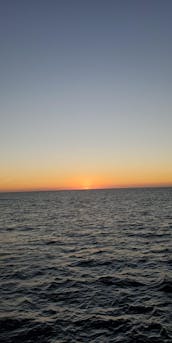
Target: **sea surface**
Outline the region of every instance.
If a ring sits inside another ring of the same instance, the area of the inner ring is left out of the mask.
[[[144,189],[124,189],[46,192],[14,193],[0,193],[0,249],[0,295],[1,299],[0,312],[0,343],[14,342],[57,343],[107,342],[124,343],[172,343],[172,188],[146,188]]]

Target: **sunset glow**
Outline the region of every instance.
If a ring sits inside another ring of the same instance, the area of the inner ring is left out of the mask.
[[[71,176],[67,173],[63,176],[55,172],[48,173],[35,172],[29,173],[29,171],[21,175],[10,175],[1,177],[0,184],[0,191],[20,191],[43,190],[51,190],[74,189],[79,189],[83,190],[105,188],[132,187],[157,186],[172,186],[171,177],[171,170],[164,172],[163,170],[157,171],[153,170],[148,173],[146,170],[142,173],[138,170],[128,170],[128,172],[125,171],[121,172],[101,174],[100,173],[96,175],[95,174],[87,176],[76,174],[75,176]]]

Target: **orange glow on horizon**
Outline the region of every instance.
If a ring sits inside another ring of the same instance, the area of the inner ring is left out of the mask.
[[[24,174],[17,173],[12,176],[4,177],[1,176],[0,181],[0,191],[3,192],[14,191],[59,190],[70,190],[74,189],[79,190],[87,190],[92,189],[136,187],[167,186],[172,186],[172,179],[170,171],[165,173],[160,172],[155,175],[154,171],[150,172],[139,173],[138,170],[119,171],[108,173],[104,173],[97,175],[96,172],[92,173],[88,173],[84,175],[82,173],[77,175],[73,172],[70,177],[68,173],[63,175],[50,171],[44,172],[38,170],[31,173],[22,173]]]
[[[58,170],[56,167],[47,165],[47,168],[31,166],[20,167],[2,168],[0,176],[0,192],[46,190],[80,189],[85,190],[91,189],[112,188],[163,186],[172,186],[172,165],[165,167],[160,165],[152,166],[151,165],[147,166],[137,164],[137,165],[127,166],[109,167],[109,169],[97,167],[95,168],[87,166],[85,168],[80,166],[73,168],[71,167]]]

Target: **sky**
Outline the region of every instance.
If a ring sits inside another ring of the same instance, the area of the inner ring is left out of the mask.
[[[1,0],[0,5],[0,191],[12,191],[46,189],[80,189],[114,187],[157,186],[172,185],[172,0],[10,0]]]

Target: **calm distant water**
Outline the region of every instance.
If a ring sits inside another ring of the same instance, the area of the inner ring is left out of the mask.
[[[0,224],[1,256],[0,273],[1,280],[0,293],[1,298],[0,313],[0,342],[28,342],[43,343],[67,342],[79,343],[86,342],[149,343],[172,343],[172,203],[172,188],[157,189],[132,189],[81,191],[17,193],[0,194]]]

